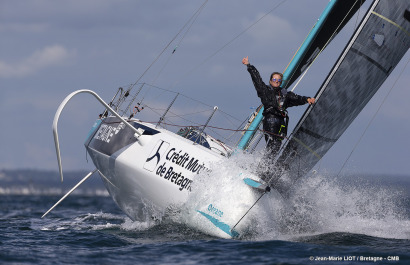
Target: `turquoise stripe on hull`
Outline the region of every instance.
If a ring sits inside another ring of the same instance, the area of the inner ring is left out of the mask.
[[[233,238],[238,237],[239,235],[239,233],[234,230],[231,230],[230,226],[207,214],[201,211],[197,210],[197,211],[205,217],[218,228]]]
[[[100,119],[96,121],[93,126],[90,130],[86,138],[85,143],[85,144],[90,140],[89,138],[94,134],[96,130],[102,122],[102,120]]]

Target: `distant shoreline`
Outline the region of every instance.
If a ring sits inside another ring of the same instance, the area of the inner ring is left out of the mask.
[[[0,172],[0,195],[63,195],[82,179],[88,172],[84,171],[70,171],[64,172],[64,182],[60,182],[60,177],[58,171],[31,169],[20,169],[12,170],[2,169]],[[107,196],[109,195],[102,182],[98,174],[96,174],[83,183],[77,190],[73,192],[73,195]]]

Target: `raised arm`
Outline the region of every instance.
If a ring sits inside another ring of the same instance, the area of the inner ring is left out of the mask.
[[[263,81],[257,69],[252,65],[249,62],[248,56],[242,59],[242,63],[247,66],[247,69],[251,76],[254,86],[258,93],[258,97],[259,95],[259,93],[263,91],[262,90],[266,88],[266,84]]]

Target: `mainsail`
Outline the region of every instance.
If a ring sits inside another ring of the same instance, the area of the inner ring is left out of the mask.
[[[410,0],[375,0],[371,6],[354,34],[316,95],[316,103],[308,108],[298,123],[277,162],[286,168],[286,173],[276,187],[280,190],[286,189],[291,183],[311,170],[340,137],[377,91],[410,47],[410,24],[409,20]]]

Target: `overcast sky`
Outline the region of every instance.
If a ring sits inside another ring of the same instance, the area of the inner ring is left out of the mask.
[[[52,135],[52,121],[60,102],[71,92],[78,89],[93,89],[106,100],[110,100],[118,87],[134,83],[155,58],[201,5],[204,1],[195,0],[155,1],[117,0],[67,0],[63,1],[41,0],[1,0],[0,5],[0,91],[1,135],[0,169],[28,168],[58,170]],[[217,105],[226,112],[243,119],[249,114],[249,108],[258,106],[259,102],[246,69],[241,63],[243,57],[248,56],[251,63],[257,67],[266,81],[272,71],[283,71],[293,55],[327,4],[328,0],[303,1],[297,0],[280,1],[276,0],[241,1],[236,0],[209,1],[180,45],[171,62],[156,80],[156,86],[179,91],[212,105]],[[347,173],[369,173],[410,174],[410,103],[410,67],[403,69],[410,57],[408,52],[376,95],[339,141],[324,158],[321,167],[333,172],[339,170],[388,92],[393,87],[392,91],[343,170]],[[87,163],[83,143],[91,126],[102,109],[90,96],[84,95],[70,103],[61,118],[59,127],[64,170],[93,169],[91,161]],[[313,96],[333,65],[369,4],[368,2],[316,61],[295,92],[302,95]],[[306,107],[290,108],[291,127],[295,125]],[[154,65],[141,81],[151,83],[160,71],[160,66]],[[235,39],[239,34],[272,9],[275,9],[254,26]]]

